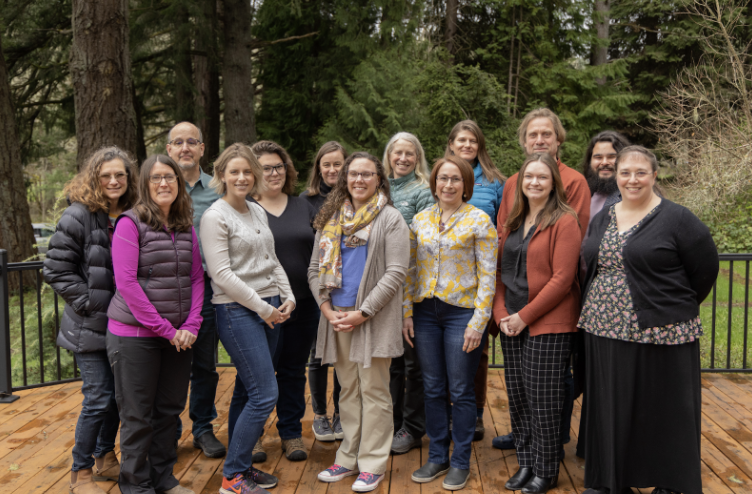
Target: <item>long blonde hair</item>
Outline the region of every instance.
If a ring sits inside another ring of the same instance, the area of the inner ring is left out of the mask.
[[[567,202],[565,190],[556,161],[547,153],[535,153],[527,158],[520,169],[516,186],[515,195],[513,206],[504,226],[509,232],[514,231],[521,227],[530,209],[528,199],[523,193],[523,179],[525,171],[531,163],[540,162],[548,167],[552,178],[552,190],[546,203],[535,219],[538,230],[542,230],[553,225],[565,214],[571,214],[579,222],[576,212]]]

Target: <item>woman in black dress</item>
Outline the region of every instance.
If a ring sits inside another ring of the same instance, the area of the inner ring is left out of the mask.
[[[701,494],[700,449],[701,404],[699,339],[703,332],[699,314],[699,305],[711,290],[719,269],[717,250],[707,227],[689,210],[656,194],[657,161],[653,153],[640,146],[628,146],[618,154],[615,168],[622,202],[603,209],[593,220],[582,252],[587,266],[583,295],[584,305],[578,326],[585,331],[586,361],[585,423],[586,459],[585,484],[588,494],[629,492],[629,488],[657,487],[654,493]]]

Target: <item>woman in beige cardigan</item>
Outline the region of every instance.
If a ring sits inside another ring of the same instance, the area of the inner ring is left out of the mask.
[[[348,476],[360,473],[352,488],[356,493],[375,490],[384,477],[393,436],[392,405],[389,389],[391,358],[403,355],[401,338],[402,316],[402,289],[409,262],[409,232],[403,217],[391,204],[388,179],[379,160],[368,153],[360,152],[350,156],[344,164],[337,183],[315,220],[314,227],[318,230],[308,275],[310,287],[322,311],[318,332],[316,356],[322,359],[322,364],[333,363],[342,388],[339,404],[344,436],[333,465],[318,475],[319,481],[336,482]]]

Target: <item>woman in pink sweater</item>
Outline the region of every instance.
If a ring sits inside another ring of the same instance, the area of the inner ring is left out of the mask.
[[[112,243],[112,258],[117,291],[108,308],[107,354],[115,377],[115,392],[121,419],[121,466],[119,486],[123,494],[139,493],[193,494],[191,490],[181,487],[172,472],[177,459],[175,441],[177,418],[182,411],[186,400],[192,356],[191,347],[200,329],[204,287],[203,272],[196,234],[192,225],[192,202],[186,191],[183,177],[176,163],[168,156],[154,155],[142,163],[138,185],[140,198],[135,207],[118,217]]]

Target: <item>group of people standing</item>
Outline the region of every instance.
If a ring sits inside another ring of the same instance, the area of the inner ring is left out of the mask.
[[[411,475],[418,484],[441,478],[445,490],[464,489],[470,476],[471,443],[483,437],[489,335],[501,338],[512,431],[493,440],[493,447],[516,450],[520,469],[506,482],[506,489],[541,494],[556,486],[576,393],[584,393],[577,454],[585,458],[587,494],[620,494],[632,487],[656,487],[656,494],[701,492],[700,445],[699,303],[706,297],[718,273],[718,255],[708,230],[690,211],[664,198],[656,184],[658,165],[654,154],[609,130],[592,139],[580,173],[558,160],[566,133],[557,115],[545,108],[531,111],[520,124],[519,141],[527,156],[518,173],[506,179],[493,164],[481,129],[471,119],[457,123],[448,136],[446,152],[430,169],[418,137],[402,131],[388,140],[382,161],[367,152],[348,153],[337,141],[324,144],[317,154],[304,193],[296,197],[297,172],[287,151],[277,143],[232,144],[216,159],[211,177],[198,166],[205,147],[198,127],[182,122],[168,132],[167,154],[150,156],[138,169],[126,153],[113,146],[96,151],[65,189],[70,203],[57,226],[44,265],[44,278],[67,303],[57,344],[75,353],[83,382],[84,403],[76,429],[70,490],[75,494],[101,494],[95,479],[117,480],[122,493],[191,494],[173,475],[189,386],[193,444],[211,458],[225,457],[220,494],[259,494],[277,485],[277,478],[252,466],[266,459],[262,438],[265,422],[276,405],[282,451],[291,462],[308,458],[302,436],[307,368],[317,440],[341,440],[334,463],[317,476],[326,483],[357,475],[352,491],[372,492],[385,477],[389,455],[405,453],[430,438],[428,460]],[[229,413],[227,447],[214,436],[217,341],[221,341],[237,370]],[[334,365],[334,416],[327,415],[328,366]],[[121,458],[113,452],[119,428]]]

